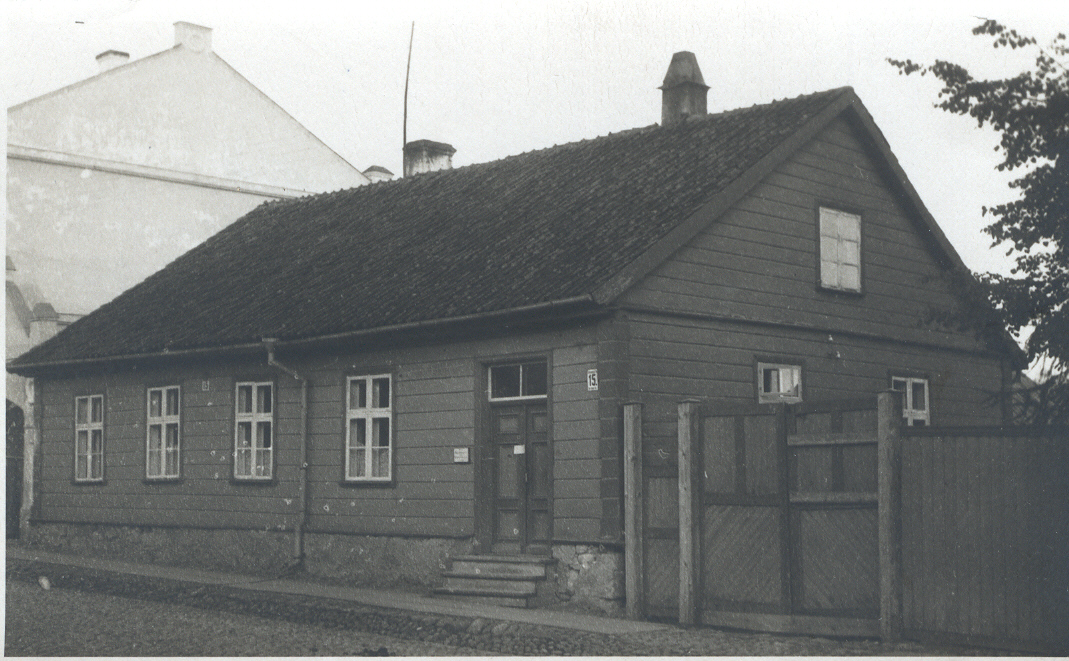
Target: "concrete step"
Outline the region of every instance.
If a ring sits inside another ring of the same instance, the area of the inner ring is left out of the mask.
[[[446,586],[434,590],[435,594],[445,595],[455,599],[467,602],[487,605],[506,606],[520,608],[527,608],[530,603],[530,598],[534,594],[518,593],[507,590],[489,589],[453,589]]]
[[[530,608],[530,600],[526,598],[499,597],[459,594],[457,595],[449,595],[452,600],[473,604],[488,606],[500,606],[523,609]]]
[[[476,603],[528,608],[539,593],[539,586],[547,577],[547,567],[555,560],[551,557],[522,555],[469,555],[452,558],[451,569],[442,573],[445,583],[435,593]]]
[[[445,582],[445,588],[457,591],[499,590],[517,594],[532,595],[536,593],[536,579],[518,579],[512,576],[493,576],[483,575],[475,576],[464,574],[458,574],[454,572],[444,572]]]

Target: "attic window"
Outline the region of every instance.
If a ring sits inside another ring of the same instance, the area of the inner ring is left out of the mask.
[[[820,284],[823,288],[851,292],[861,292],[860,228],[861,216],[821,206],[819,210],[820,252]]]

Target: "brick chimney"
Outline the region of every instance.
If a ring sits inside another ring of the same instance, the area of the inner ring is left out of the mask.
[[[174,23],[175,33],[175,45],[184,47],[194,52],[198,52],[211,51],[212,29],[186,22],[181,21]]]
[[[95,59],[97,60],[100,74],[127,63],[130,58],[129,53],[115,50],[108,50],[97,55]]]
[[[404,165],[403,176],[407,177],[416,174],[453,168],[451,159],[456,151],[450,144],[424,140],[417,140],[404,145]]]
[[[707,92],[709,88],[704,81],[694,53],[682,51],[674,54],[662,85],[662,126],[670,126],[683,121],[689,116],[701,116],[707,114]]]

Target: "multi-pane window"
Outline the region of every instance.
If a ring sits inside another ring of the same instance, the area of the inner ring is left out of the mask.
[[[896,391],[903,392],[903,416],[908,426],[930,426],[929,388],[927,379],[914,377],[896,377],[891,377],[891,388]]]
[[[546,398],[548,390],[548,378],[547,365],[545,361],[534,361],[525,363],[491,366],[489,370],[489,400],[514,400],[540,398]]]
[[[104,448],[104,427],[103,394],[75,397],[75,480],[80,481],[102,481],[104,477]]]
[[[829,208],[821,207],[819,211],[820,239],[820,276],[821,287],[854,292],[861,292],[860,232],[861,216]]]
[[[802,370],[800,365],[762,363],[758,363],[758,403],[794,403],[802,401]]]
[[[180,454],[180,388],[176,386],[148,389],[146,424],[146,479],[179,478]]]
[[[349,377],[347,387],[347,416],[345,474],[346,480],[359,481],[387,481],[391,479],[392,454],[391,429],[392,412],[391,379],[389,375]]]
[[[271,479],[273,474],[273,385],[269,382],[238,382],[236,386],[235,414],[234,477],[238,479]]]

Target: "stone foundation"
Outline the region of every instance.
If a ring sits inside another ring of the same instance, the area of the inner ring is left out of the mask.
[[[291,567],[294,536],[289,532],[245,530],[217,530],[86,524],[33,523],[23,543],[29,547],[67,553],[161,565],[180,566],[266,575],[281,574]],[[304,570],[310,575],[364,587],[428,589],[442,584],[441,572],[449,568],[451,557],[472,553],[472,539],[386,537],[306,533]],[[624,601],[623,553],[597,545],[557,544],[551,551],[557,562],[551,566],[547,582],[539,592],[538,606],[565,604],[607,614],[621,614]]]
[[[472,553],[471,539],[415,538],[335,535],[313,533],[305,535],[305,569],[310,574],[341,580],[351,585],[382,587],[415,587],[428,588],[440,585],[442,572],[449,568],[451,557]]]
[[[91,524],[49,524],[32,523],[24,542],[29,547],[74,554],[154,564],[266,574],[278,573],[286,569],[290,561],[293,537],[281,532],[241,530],[213,530]]]
[[[271,575],[285,572],[292,563],[293,533],[247,530],[217,530],[86,524],[46,524],[34,523],[24,543],[30,547],[59,552],[146,563]],[[305,537],[305,570],[309,575],[336,580],[355,586],[376,587],[432,587],[440,581],[440,572],[449,567],[449,557],[471,553],[471,540],[401,538],[307,533]]]
[[[556,597],[560,601],[610,614],[617,615],[623,612],[625,596],[623,554],[599,545],[554,545],[552,555],[558,561],[556,567]]]

